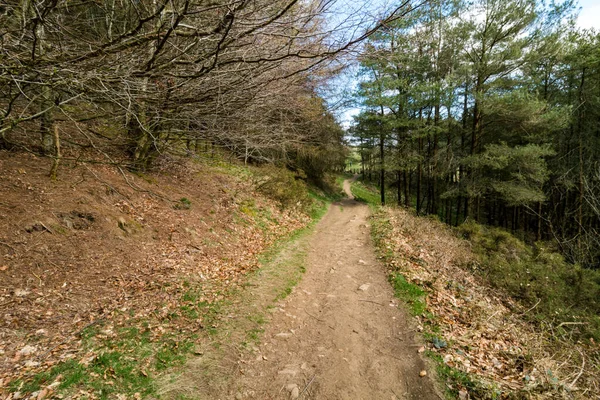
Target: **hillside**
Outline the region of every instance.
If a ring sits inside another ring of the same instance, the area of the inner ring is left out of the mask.
[[[591,271],[581,274],[580,282],[571,286],[566,283],[575,273],[572,266],[562,266],[559,254],[541,251],[533,258],[529,247],[506,232],[469,224],[456,231],[433,217],[416,217],[410,210],[386,207],[378,209],[373,218],[373,238],[397,294],[407,305],[427,343],[422,349],[437,365],[438,374],[449,398],[472,399],[579,399],[600,398],[600,349],[595,339],[597,333],[597,318],[591,310],[595,305],[598,289]],[[357,192],[364,192],[364,187],[357,186]],[[527,302],[526,292],[530,295],[531,303]],[[480,242],[486,242],[488,247],[482,247]]]
[[[0,306],[3,316],[0,326],[0,390],[13,392],[12,399],[31,395],[38,399],[79,384],[80,396],[111,397],[120,392],[147,396],[153,392],[152,379],[164,370],[181,362],[199,336],[217,324],[208,309],[222,298],[224,293],[242,282],[245,274],[259,267],[258,255],[278,240],[307,225],[314,200],[300,194],[294,207],[284,208],[279,201],[267,197],[257,190],[258,184],[279,184],[277,179],[294,179],[275,169],[242,168],[216,160],[163,160],[156,172],[137,175],[106,165],[65,165],[55,182],[46,177],[51,161],[31,155],[2,151],[0,155]],[[198,302],[190,304],[190,293],[198,293]]]

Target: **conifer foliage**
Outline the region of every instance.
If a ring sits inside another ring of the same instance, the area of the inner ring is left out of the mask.
[[[570,261],[597,269],[600,262],[599,166],[600,36],[597,32],[576,30],[573,21],[576,9],[571,1],[546,3],[533,0],[476,0],[468,3],[460,0],[432,0],[417,4],[408,18],[388,24],[363,47],[360,63],[360,87],[357,94],[362,110],[352,129],[354,143],[359,149],[367,179],[375,180],[373,173],[377,173],[381,194],[407,207],[415,207],[418,214],[436,214],[447,223],[457,225],[469,219],[510,229],[528,240],[555,239]]]

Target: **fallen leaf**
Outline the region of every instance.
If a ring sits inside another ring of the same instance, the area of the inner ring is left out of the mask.
[[[38,393],[37,400],[42,400],[48,395],[49,391],[48,389],[43,389]]]

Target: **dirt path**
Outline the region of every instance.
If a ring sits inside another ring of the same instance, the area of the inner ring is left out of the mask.
[[[383,267],[377,260],[369,239],[368,206],[349,199],[333,205],[318,226],[310,241],[306,274],[290,296],[281,302],[265,330],[258,353],[242,361],[230,395],[237,399],[287,399],[291,398],[314,399],[439,399],[429,375],[420,378],[419,372],[427,368],[419,355],[414,332],[405,313],[398,308]],[[349,181],[345,181],[344,188],[351,198]]]

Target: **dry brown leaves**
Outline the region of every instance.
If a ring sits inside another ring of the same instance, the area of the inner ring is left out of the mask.
[[[548,332],[544,332],[519,318],[519,314],[527,312],[510,298],[492,289],[479,277],[469,271],[469,266],[478,262],[467,241],[458,238],[447,226],[433,219],[416,217],[404,210],[385,208],[382,212],[391,225],[385,240],[388,249],[394,252],[394,259],[388,261],[390,267],[401,272],[410,281],[427,289],[427,308],[434,316],[442,331],[443,340],[451,345],[444,347],[429,346],[431,351],[439,353],[447,365],[476,376],[487,386],[503,393],[513,393],[517,391],[531,398],[600,398],[599,371],[585,361],[586,347],[582,344],[570,344],[557,348],[556,341],[552,341]],[[422,317],[417,317],[421,325],[424,321]]]
[[[297,211],[282,211],[276,203],[255,192],[247,178],[218,172],[205,165],[172,164],[164,173],[149,177],[127,176],[127,182],[120,172],[109,166],[62,167],[58,183],[47,178],[49,160],[0,151],[0,395],[12,380],[46,370],[64,360],[73,359],[85,361],[94,355],[83,352],[81,334],[85,328],[96,323],[100,330],[99,338],[112,338],[119,327],[128,326],[134,321],[146,320],[154,340],[172,332],[195,332],[203,327],[202,319],[179,318],[166,325],[160,322],[181,305],[181,298],[191,283],[202,286],[202,300],[211,303],[220,299],[224,291],[239,284],[245,274],[259,267],[257,256],[278,239],[308,224],[309,218]],[[188,210],[174,207],[183,197],[192,202]]]

